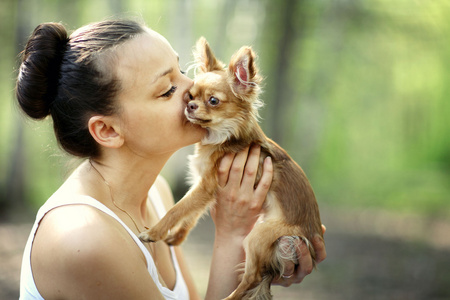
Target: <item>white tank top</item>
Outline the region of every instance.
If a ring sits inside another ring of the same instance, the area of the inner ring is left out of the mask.
[[[171,254],[176,273],[176,283],[173,290],[168,289],[160,283],[156,267],[152,257],[148,250],[139,239],[116,214],[100,202],[89,196],[76,196],[72,200],[62,203],[53,201],[52,197],[39,209],[25,248],[22,262],[20,282],[20,300],[36,299],[40,299],[44,300],[37,289],[33,276],[31,266],[31,250],[35,235],[41,220],[49,211],[57,207],[74,204],[85,204],[96,208],[117,220],[127,231],[139,247],[146,258],[148,271],[161,293],[166,299],[175,300],[189,300],[189,292],[186,284],[182,276],[178,262],[173,247],[170,247]],[[149,192],[149,197],[157,213],[160,219],[165,215],[166,211],[161,198],[157,189],[153,186]]]

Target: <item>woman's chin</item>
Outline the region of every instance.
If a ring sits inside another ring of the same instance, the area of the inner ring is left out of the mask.
[[[203,138],[207,136],[208,132],[208,130],[204,128],[199,125],[194,124],[189,122],[186,126],[188,127],[190,132],[189,134],[193,136],[192,137],[194,141],[193,143],[195,143],[200,142]]]

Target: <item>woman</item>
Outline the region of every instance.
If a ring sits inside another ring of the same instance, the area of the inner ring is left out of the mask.
[[[62,25],[54,23],[41,24],[35,29],[26,46],[17,82],[16,93],[21,109],[32,118],[41,119],[51,115],[57,140],[64,150],[78,157],[87,158],[40,209],[25,250],[21,278],[21,298],[52,299],[199,299],[180,247],[170,247],[163,242],[142,244],[136,236],[146,228],[154,225],[174,203],[170,189],[159,173],[171,155],[180,148],[198,142],[205,134],[204,130],[189,123],[183,115],[193,82],[180,70],[176,53],[161,35],[133,21],[121,20],[95,23],[81,28],[69,36]],[[236,266],[245,259],[241,243],[256,221],[272,178],[271,159],[266,160],[262,178],[256,188],[254,174],[244,171],[257,166],[260,149],[254,148],[223,157],[218,176],[220,184],[217,193],[217,205],[210,212],[216,226],[214,249],[206,299],[220,299],[226,297],[238,285]],[[286,260],[286,274],[275,283],[287,286],[301,281],[312,269],[311,258],[304,244],[297,241],[295,245],[300,262],[298,266]],[[323,243],[319,238],[314,244],[320,262],[326,255]]]

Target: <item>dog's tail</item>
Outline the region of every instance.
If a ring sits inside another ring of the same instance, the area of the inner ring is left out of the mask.
[[[272,299],[272,295],[270,290],[271,282],[272,282],[274,278],[275,277],[269,274],[265,274],[262,278],[262,281],[255,287],[254,288],[247,291],[242,299],[249,300],[270,300]]]

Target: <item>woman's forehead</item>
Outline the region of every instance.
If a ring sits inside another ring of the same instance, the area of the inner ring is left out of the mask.
[[[127,42],[117,48],[117,63],[115,67],[117,73],[123,84],[127,85],[129,84],[134,85],[143,80],[149,84],[153,82],[164,72],[178,65],[178,56],[164,37],[154,31],[150,31],[142,34]]]
[[[143,65],[141,64],[152,63],[153,68],[157,66],[163,60],[177,59],[177,55],[165,38],[158,34],[144,33],[125,43],[116,49],[119,60],[119,65],[131,67],[130,66],[138,67]],[[150,67],[145,64],[146,69]]]

